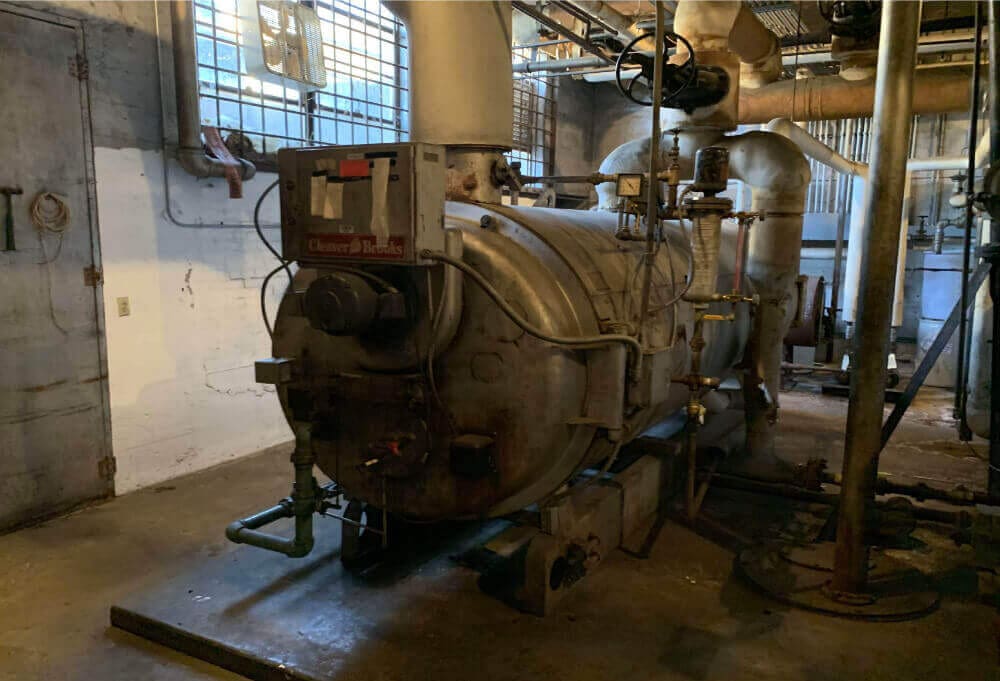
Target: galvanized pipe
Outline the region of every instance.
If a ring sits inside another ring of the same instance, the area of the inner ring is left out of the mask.
[[[866,198],[864,273],[858,318],[859,331],[855,337],[855,366],[853,370],[847,424],[843,470],[844,485],[838,510],[838,528],[831,592],[848,597],[866,592],[868,571],[868,548],[865,542],[866,509],[873,503],[884,406],[895,268],[899,243],[899,225],[912,119],[913,79],[921,10],[920,4],[897,0],[883,3],[875,101],[874,149],[870,170],[871,190]]]
[[[321,494],[313,474],[314,458],[311,439],[311,428],[308,424],[296,423],[295,428],[296,446],[291,458],[295,471],[292,495],[274,506],[245,518],[234,521],[226,529],[226,537],[234,543],[245,544],[281,553],[292,558],[304,557],[310,553],[314,545],[313,524],[313,514],[317,512]],[[292,537],[283,537],[262,532],[258,529],[282,518],[294,518],[294,533]]]

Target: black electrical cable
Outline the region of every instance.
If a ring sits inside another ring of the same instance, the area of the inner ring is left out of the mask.
[[[262,283],[260,294],[260,301],[262,318],[269,337],[273,336],[273,329],[267,315],[266,306],[266,296],[267,286],[274,274],[283,269],[287,275],[289,283],[289,288],[293,286],[294,278],[289,266],[289,261],[285,260],[277,250],[272,246],[263,233],[260,223],[260,210],[264,200],[274,188],[278,185],[280,180],[275,180],[266,188],[261,193],[255,205],[253,216],[253,223],[255,231],[263,244],[274,256],[280,262],[279,266],[267,274]]]
[[[260,291],[260,304],[263,321],[269,337],[273,337],[273,329],[268,318],[266,308],[266,294],[268,285],[272,277],[282,269],[287,269],[287,263],[283,263],[268,273],[263,280]]]
[[[256,233],[264,245],[284,267],[291,286],[293,276],[288,266],[288,262],[281,255],[271,244],[264,235],[260,223],[260,210],[264,200],[274,188],[278,185],[280,180],[276,180],[262,191],[256,203],[253,214],[253,222]]]

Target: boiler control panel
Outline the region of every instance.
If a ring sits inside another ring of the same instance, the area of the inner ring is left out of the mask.
[[[445,149],[441,146],[416,143],[391,144],[279,149],[278,155],[283,257],[307,265],[321,265],[325,263],[382,263],[408,265],[422,264],[418,253],[423,249],[444,250]]]

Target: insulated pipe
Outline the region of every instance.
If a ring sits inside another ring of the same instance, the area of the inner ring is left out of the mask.
[[[729,47],[730,37],[742,7],[742,2],[730,0],[707,0],[696,2],[692,0],[681,0],[674,18],[673,31],[689,41],[699,64],[711,65],[724,69],[730,77],[730,88],[725,97],[717,104],[696,109],[690,113],[674,109],[668,110],[669,127],[710,126],[725,130],[734,130],[737,126],[737,110],[739,95],[739,58]]]
[[[871,189],[866,200],[864,279],[859,305],[858,323],[863,332],[855,335],[854,351],[855,365],[852,372],[843,468],[843,486],[839,508],[834,568],[830,591],[834,598],[863,594],[867,591],[869,552],[865,542],[866,512],[873,503],[885,399],[886,363],[890,338],[891,304],[898,250],[899,227],[911,125],[914,88],[913,76],[920,23],[921,5],[903,0],[893,0],[883,3],[880,33],[872,160],[870,171]]]
[[[190,174],[198,178],[223,177],[230,166],[205,154],[201,136],[199,100],[199,87],[197,75],[195,35],[193,13],[193,2],[189,0],[177,0],[170,2],[172,51],[173,55],[178,143],[176,157],[181,167]],[[256,169],[252,163],[239,157],[241,179],[248,180],[254,176]]]
[[[742,86],[753,88],[778,80],[783,72],[780,43],[777,37],[768,29],[745,3],[737,0],[684,0],[679,3],[672,30],[691,42],[701,63],[703,51],[727,50],[737,55],[744,67],[737,76]]]
[[[875,96],[875,80],[847,81],[839,76],[823,76],[813,78],[778,81],[757,89],[742,89],[739,98],[739,122],[745,124],[766,122],[776,117],[788,117],[798,121],[805,121],[850,118],[872,115]],[[918,71],[915,75],[912,114],[946,113],[966,111],[969,103],[970,67],[946,67]]]
[[[994,306],[990,294],[988,283],[984,283],[975,294],[968,358],[970,382],[966,404],[966,421],[970,430],[979,437],[989,438],[990,427],[992,322],[994,313]],[[989,243],[990,218],[981,216],[979,231],[979,246]]]
[[[453,2],[434,0],[415,2],[387,1],[383,4],[406,25],[409,47],[410,135],[411,141],[448,146],[470,146],[509,150],[513,145],[513,86],[511,62],[511,29],[512,7],[509,2]]]
[[[766,130],[779,134],[790,139],[809,157],[841,173],[868,178],[868,164],[851,160],[840,154],[810,134],[804,129],[787,118],[775,118],[766,125]]]
[[[845,286],[843,321],[852,325],[856,316],[858,287],[861,270],[864,195],[868,176],[868,165],[845,157],[820,141],[787,118],[775,118],[766,125],[767,130],[783,135],[797,144],[807,156],[839,172],[852,176],[852,195]],[[963,169],[968,161],[961,157],[924,158],[907,160],[907,175],[901,219],[901,241],[897,263],[892,326],[897,328],[903,324],[904,288],[911,177],[912,172],[921,171]],[[977,165],[984,162],[989,148],[988,134],[983,136],[976,148]]]
[[[762,213],[762,219],[752,227],[749,234],[747,275],[760,299],[753,316],[753,324],[746,353],[751,362],[745,372],[743,389],[746,403],[747,447],[751,455],[773,458],[783,346],[782,341],[795,314],[794,285],[799,272],[804,206],[811,175],[808,162],[796,145],[782,136],[755,130],[738,136],[722,136],[713,145],[729,148],[730,176],[746,183],[751,189],[751,211]]]
[[[740,79],[741,87],[755,89],[778,80],[783,72],[782,53],[779,39],[760,20],[747,4],[743,3],[729,38],[729,48],[739,56],[742,63]]]
[[[1000,315],[994,314],[992,318],[991,377],[992,392],[990,410],[988,493],[991,499],[1000,499],[1000,394],[1000,319]],[[989,92],[991,96],[989,126],[991,136],[990,155],[991,168],[995,168],[1000,162],[1000,104],[997,99],[1000,88],[1000,2],[992,0],[988,7]],[[1000,262],[996,259],[1000,256],[996,249],[1000,248],[1000,221],[989,222],[990,230],[990,242],[987,252],[991,264],[989,281],[991,301],[995,307],[1000,301]]]
[[[851,185],[851,206],[849,218],[847,256],[845,267],[843,310],[841,317],[845,324],[851,325],[855,322],[857,314],[857,303],[862,267],[862,258],[864,250],[864,232],[865,208],[868,191],[868,183],[866,178],[857,175],[852,178]]]
[[[748,344],[748,356],[754,359],[743,380],[747,406],[747,446],[752,453],[773,456],[783,338],[794,316],[792,292],[799,269],[803,215],[810,174],[808,161],[795,144],[780,135],[759,131],[730,136],[721,135],[717,129],[690,127],[679,135],[681,177],[691,178],[693,169],[692,160],[697,150],[709,146],[726,147],[730,153],[730,178],[743,181],[751,190],[751,210],[761,212],[764,217],[750,230],[747,275],[761,299],[754,316],[754,324]],[[599,173],[607,175],[645,172],[650,152],[650,138],[642,138],[625,143],[610,153],[601,164]],[[597,185],[600,209],[617,210],[613,184]],[[663,153],[671,145],[664,143],[660,153],[661,167],[666,165]]]

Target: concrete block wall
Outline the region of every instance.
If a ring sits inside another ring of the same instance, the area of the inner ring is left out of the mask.
[[[269,342],[260,316],[259,291],[263,276],[277,264],[250,226],[254,201],[275,176],[263,172],[244,186],[244,200],[230,200],[224,180],[198,180],[189,176],[170,158],[164,160],[154,3],[134,2],[32,2],[32,8],[82,20],[86,39],[95,163],[98,227],[103,261],[113,449],[117,461],[116,492],[127,492],[291,440],[291,435],[272,391],[254,382],[253,360],[270,355]],[[276,194],[264,206],[264,221],[274,224],[278,215]],[[286,281],[277,275],[272,281],[271,315]],[[117,298],[129,298],[130,315],[118,317]],[[176,225],[170,214],[181,223],[203,223],[198,228]],[[278,229],[265,230],[276,242]],[[165,194],[169,184],[170,211]]]

